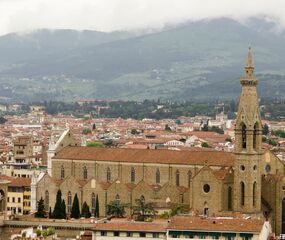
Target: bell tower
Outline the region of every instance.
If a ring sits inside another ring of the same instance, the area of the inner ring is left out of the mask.
[[[234,210],[246,213],[257,213],[261,211],[261,165],[262,151],[261,147],[262,143],[262,126],[259,105],[256,87],[258,82],[254,74],[254,67],[252,50],[249,47],[245,68],[245,75],[239,79],[242,86],[242,88],[236,121],[235,126],[235,158],[234,181]]]

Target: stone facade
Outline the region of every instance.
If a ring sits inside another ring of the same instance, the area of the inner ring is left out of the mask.
[[[50,173],[42,177],[37,184],[37,199],[46,199],[47,208],[54,207],[57,189],[61,189],[66,203],[68,203],[68,196],[73,196],[77,193],[81,206],[85,200],[92,210],[93,196],[98,195],[101,216],[106,216],[106,206],[111,200],[120,199],[123,203],[135,204],[135,200],[143,196],[146,201],[154,202],[158,208],[164,208],[170,204],[185,204],[195,213],[213,216],[232,214],[238,212],[250,215],[265,216],[270,219],[275,233],[285,233],[285,207],[285,171],[284,164],[272,153],[261,148],[261,134],[262,126],[256,90],[257,81],[254,75],[253,59],[251,50],[249,50],[245,71],[245,76],[241,78],[242,89],[236,123],[235,132],[236,144],[234,153],[210,151],[186,151],[118,149],[97,149],[85,147],[64,147],[50,161]]]

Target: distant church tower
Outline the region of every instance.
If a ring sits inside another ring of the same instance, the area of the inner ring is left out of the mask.
[[[262,143],[262,126],[259,105],[256,87],[258,82],[254,75],[254,68],[253,57],[251,48],[249,48],[245,69],[245,76],[240,78],[240,82],[242,86],[235,128],[235,158],[234,181],[234,210],[246,213],[259,213],[261,210],[261,165],[262,151],[261,147]]]

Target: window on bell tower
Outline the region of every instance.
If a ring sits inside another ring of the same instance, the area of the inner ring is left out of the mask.
[[[257,146],[257,133],[258,125],[259,124],[255,123],[253,133],[253,149],[256,150]]]
[[[247,145],[246,132],[246,126],[243,122],[242,125],[242,129],[241,127],[242,131],[242,148],[245,149],[246,149]]]

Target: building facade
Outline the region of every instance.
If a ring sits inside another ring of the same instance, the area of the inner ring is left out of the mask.
[[[101,217],[106,215],[106,204],[115,199],[119,199],[125,203],[135,204],[136,199],[141,198],[155,203],[159,211],[176,204],[186,204],[193,213],[209,216],[229,215],[239,213],[255,216],[268,218],[276,234],[285,233],[285,214],[283,214],[285,206],[285,170],[284,165],[272,152],[262,149],[262,127],[256,87],[258,83],[254,75],[254,69],[252,51],[249,49],[245,70],[245,75],[240,80],[242,87],[235,128],[235,149],[234,153],[213,151],[190,151],[115,149],[99,149],[87,147],[67,146],[58,151],[48,162],[49,173],[45,174],[37,182],[35,189],[37,201],[42,197],[45,201],[46,210],[54,207],[56,194],[59,188],[67,205],[67,212],[70,212],[73,198],[77,192],[81,206],[85,200],[94,214],[96,196],[98,196]]]

